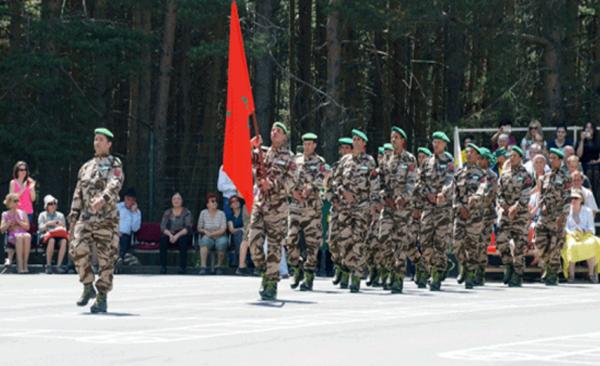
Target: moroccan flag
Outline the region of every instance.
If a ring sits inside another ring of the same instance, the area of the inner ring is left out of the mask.
[[[249,121],[249,116],[254,112],[255,108],[249,77],[238,13],[236,2],[233,1],[231,7],[228,78],[227,106],[223,165],[223,169],[233,182],[240,194],[244,198],[249,214],[253,204],[253,181]]]

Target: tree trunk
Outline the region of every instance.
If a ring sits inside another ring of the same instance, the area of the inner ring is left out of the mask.
[[[184,162],[189,161],[197,141],[194,125],[199,122],[193,120],[191,96],[192,86],[192,77],[190,61],[187,55],[191,47],[192,41],[192,33],[190,29],[184,29],[181,44],[181,64],[180,68],[181,72],[179,81],[181,94],[178,98],[180,100],[183,124],[182,143],[181,148],[178,152],[180,162]],[[179,170],[179,183],[187,182],[189,174],[187,167]],[[217,91],[208,90],[204,93],[214,93]]]
[[[456,125],[462,116],[463,110],[461,97],[464,85],[464,75],[466,64],[466,59],[464,50],[465,44],[465,36],[461,26],[449,21],[446,25],[446,34],[447,36],[445,54],[446,52],[446,73],[445,77],[447,90],[446,109],[446,121],[451,125]],[[455,15],[451,4],[448,9],[448,14],[451,16]]]
[[[11,53],[21,49],[22,45],[23,33],[23,0],[9,0],[8,4],[10,16],[10,47]]]
[[[340,132],[343,128],[343,111],[337,106],[340,102],[340,89],[339,82],[341,66],[341,46],[339,38],[340,16],[338,7],[342,5],[343,0],[330,0],[330,11],[328,15],[327,22],[327,94],[329,99],[325,111],[325,117],[322,122],[321,129],[323,137],[323,148],[326,160],[331,161],[337,160],[337,142]]]
[[[299,38],[297,43],[298,49],[298,76],[304,83],[298,85],[298,113],[296,117],[297,123],[302,128],[298,130],[296,135],[298,138],[300,134],[308,132],[319,133],[315,125],[314,113],[312,111],[312,90],[306,85],[312,85],[312,19],[312,0],[299,0]]]
[[[295,134],[298,129],[296,128],[297,108],[296,80],[294,78],[297,72],[297,54],[296,22],[296,0],[290,0],[289,4],[288,23],[289,21],[288,34],[288,45],[289,71],[290,75],[288,79],[289,85],[289,93],[288,97],[289,101],[289,125],[291,128],[292,135]]]
[[[162,45],[161,49],[162,53],[160,63],[158,88],[154,123],[155,143],[156,149],[155,153],[156,159],[156,177],[158,177],[157,191],[156,193],[161,203],[164,196],[164,184],[162,179],[165,177],[166,153],[167,153],[166,144],[167,136],[166,132],[167,126],[167,118],[172,64],[176,25],[177,9],[177,4],[176,0],[167,0],[164,24],[164,31]]]
[[[591,106],[590,117],[600,116],[600,14],[595,14],[595,30],[592,34],[595,38],[592,54],[593,54],[592,76],[592,80],[591,84],[592,88]]]
[[[128,180],[127,185],[133,187],[138,187],[138,154],[139,134],[140,90],[140,73],[133,73],[129,79],[129,107],[128,116],[126,165],[125,170],[128,173],[127,178]],[[132,10],[132,28],[134,31],[141,32],[143,28],[142,13],[142,9],[138,6],[134,6]]]
[[[327,4],[327,0],[316,0],[315,3],[316,29],[314,38],[313,55],[315,70],[315,84],[318,89],[322,90],[326,90],[327,78],[327,32],[326,28],[327,20],[327,14],[326,10]],[[316,107],[315,114],[315,128],[321,132],[321,126],[320,124],[324,117],[324,111],[323,106],[327,103],[327,99],[320,94],[316,94],[315,96],[318,100],[315,100]]]
[[[272,58],[275,51],[276,43],[272,32],[274,19],[274,13],[273,0],[256,0],[255,43],[264,47],[255,59],[255,72],[254,83],[256,114],[260,132],[265,142],[270,144],[270,128],[274,119],[274,80],[273,63]]]

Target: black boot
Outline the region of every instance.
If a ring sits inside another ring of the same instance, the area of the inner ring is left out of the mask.
[[[277,284],[275,280],[268,279],[265,275],[263,275],[262,284],[262,288],[259,292],[259,294],[261,298],[261,300],[266,301],[272,301],[276,299],[277,291]]]
[[[349,285],[349,279],[350,275],[348,270],[342,269],[342,271],[340,283],[340,288],[343,289],[347,289]]]
[[[484,286],[485,284],[485,267],[481,266],[477,269],[476,274],[476,276],[474,284],[476,286]]]
[[[506,264],[505,267],[503,280],[504,284],[509,284],[510,281],[514,272],[514,269],[512,264]]]
[[[391,291],[392,294],[398,294],[402,293],[403,289],[403,279],[401,275],[399,274],[392,274],[392,278]]]
[[[508,286],[511,287],[522,287],[522,275],[519,274],[513,271],[511,278],[508,283]]]
[[[432,270],[431,276],[430,287],[430,291],[440,291],[441,289],[441,277],[440,273],[436,270]]]
[[[465,288],[468,289],[473,289],[474,287],[475,277],[475,273],[474,271],[470,271],[465,268],[464,271],[464,280]]]
[[[429,275],[428,274],[425,270],[422,265],[418,264],[416,268],[416,283],[418,288],[426,288]]]
[[[96,292],[94,288],[93,284],[85,284],[84,287],[83,292],[80,298],[77,302],[77,306],[85,306],[88,304],[89,300],[96,298]]]
[[[314,271],[311,271],[307,270],[304,276],[304,280],[300,286],[300,291],[312,291],[313,289],[313,283],[315,275],[314,276]]]
[[[290,285],[291,289],[296,289],[299,285],[303,278],[303,270],[298,267],[292,267],[292,282]]]
[[[353,293],[358,293],[360,289],[361,276],[359,275],[353,274],[351,277],[350,292]]]
[[[390,290],[390,276],[391,272],[386,269],[382,269],[379,281],[382,288],[387,291]]]
[[[106,313],[107,311],[107,296],[105,293],[99,292],[96,297],[95,303],[91,306],[90,311],[95,314],[98,313]]]
[[[376,266],[373,266],[370,271],[368,280],[366,283],[367,286],[372,286],[374,282],[375,282],[378,275],[378,272]]]

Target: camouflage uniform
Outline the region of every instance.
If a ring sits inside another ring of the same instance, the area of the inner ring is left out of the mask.
[[[503,263],[506,267],[506,271],[504,281],[510,284],[520,286],[525,265],[524,256],[527,245],[527,236],[530,219],[529,219],[528,204],[533,183],[533,179],[521,163],[518,167],[511,167],[511,169],[503,172],[499,181],[499,188],[497,200],[498,208],[503,210],[499,226],[497,232],[497,246]],[[508,216],[508,209],[517,203],[517,211],[514,220],[510,220]],[[509,242],[511,238],[514,243],[514,250],[512,256]]]
[[[328,240],[329,251],[331,255],[331,259],[335,267],[341,265],[341,260],[338,242],[336,235],[337,233],[337,223],[339,208],[336,211],[334,203],[339,202],[339,198],[335,193],[335,189],[333,179],[333,175],[335,175],[340,161],[336,161],[331,168],[332,174],[326,181],[324,192],[323,199],[332,203],[330,213]]]
[[[92,246],[96,246],[99,269],[99,277],[94,285],[101,294],[106,294],[112,290],[113,283],[114,265],[118,257],[119,249],[119,213],[117,207],[119,200],[119,192],[124,181],[124,177],[121,160],[111,155],[106,156],[96,156],[81,167],[78,174],[78,178],[68,219],[72,232],[72,240],[70,244],[70,254],[74,262],[81,283],[90,287],[94,282],[95,278],[92,268]],[[104,204],[97,213],[91,206],[93,200],[100,197],[104,198]]]
[[[320,191],[323,185],[324,175],[326,171],[325,160],[317,154],[307,157],[302,154],[298,154],[294,159],[296,169],[294,172],[294,183],[292,190],[302,191],[306,187],[310,188],[311,195],[302,201],[292,198],[289,210],[289,222],[287,242],[288,256],[288,262],[292,268],[297,269],[300,263],[299,232],[303,230],[306,247],[306,258],[304,258],[303,269],[314,273],[317,265],[317,256],[322,240],[322,202],[320,196]]]
[[[352,271],[353,276],[361,277],[365,274],[366,266],[366,241],[372,204],[378,202],[379,183],[374,159],[369,155],[362,153],[358,155],[350,154],[343,156],[333,178],[337,196],[340,197],[338,222],[337,223],[337,239],[339,243],[342,265],[345,271]],[[343,198],[343,192],[348,192],[354,195],[354,203],[347,203]]]
[[[491,237],[494,225],[497,219],[496,200],[498,189],[498,177],[494,171],[488,168],[484,173],[486,177],[487,189],[482,201],[483,205],[483,227],[480,242],[480,246],[478,259],[479,265],[479,272],[483,271],[483,275],[485,275],[485,271],[488,263],[488,255],[487,257],[488,246],[491,241]]]
[[[266,192],[259,190],[255,196],[249,226],[249,242],[252,260],[257,268],[264,272],[264,278],[275,283],[279,281],[279,267],[281,256],[281,247],[285,239],[289,212],[288,205],[288,197],[293,181],[293,172],[295,168],[292,154],[285,148],[263,147],[263,158],[264,176],[259,176],[259,149],[253,149],[252,157],[255,177],[269,180],[273,186]],[[267,252],[266,259],[263,248],[265,236],[267,240]]]
[[[432,275],[434,282],[439,282],[437,277],[441,278],[447,269],[447,254],[448,242],[451,238],[452,232],[452,196],[454,168],[452,160],[445,153],[428,158],[424,163],[415,189],[416,199],[418,199],[422,209],[421,217],[420,242],[425,271]],[[428,194],[441,194],[445,197],[441,204],[433,203],[427,198]]]
[[[544,278],[548,284],[556,284],[557,276],[560,270],[560,254],[565,242],[565,229],[566,219],[570,209],[569,200],[571,184],[571,177],[562,170],[558,169],[547,173],[543,176],[540,195],[540,201],[541,213],[538,224],[536,226],[536,238],[535,242],[536,246],[540,251],[540,257],[545,266],[545,271]],[[562,220],[562,225],[557,226],[560,217]]]
[[[383,164],[380,174],[380,180],[382,184],[381,197],[385,203],[382,215],[379,237],[383,250],[383,258],[390,258],[382,263],[385,269],[392,272],[392,276],[399,281],[403,280],[406,269],[406,259],[412,243],[409,228],[412,212],[411,201],[416,182],[416,158],[410,153],[404,150],[400,153],[394,152]],[[401,199],[405,202],[399,207],[396,201]]]
[[[467,288],[472,288],[475,279],[474,276],[479,264],[481,235],[483,227],[483,211],[480,203],[485,192],[486,186],[486,177],[484,172],[475,164],[466,163],[455,175],[455,189],[453,211],[454,209],[454,245],[453,249],[457,260],[462,265],[463,277]],[[468,216],[465,220],[461,215],[462,208],[468,210]]]

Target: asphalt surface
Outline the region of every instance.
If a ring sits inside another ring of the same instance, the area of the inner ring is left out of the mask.
[[[327,278],[316,279],[314,293],[295,292],[289,288],[289,280],[283,280],[279,287],[279,302],[258,301],[259,278],[224,277],[119,275],[115,277],[115,290],[109,294],[109,314],[92,316],[87,309],[74,306],[81,290],[75,275],[0,275],[0,354],[3,365],[279,365],[397,365],[409,363],[419,365],[600,365],[600,286],[580,283],[548,288],[540,284],[527,284],[521,289],[509,289],[498,283],[489,283],[483,288],[466,291],[449,278],[439,294],[417,289],[412,283],[406,285],[405,294],[393,296],[379,289],[364,288],[360,294],[352,294],[334,287]]]

